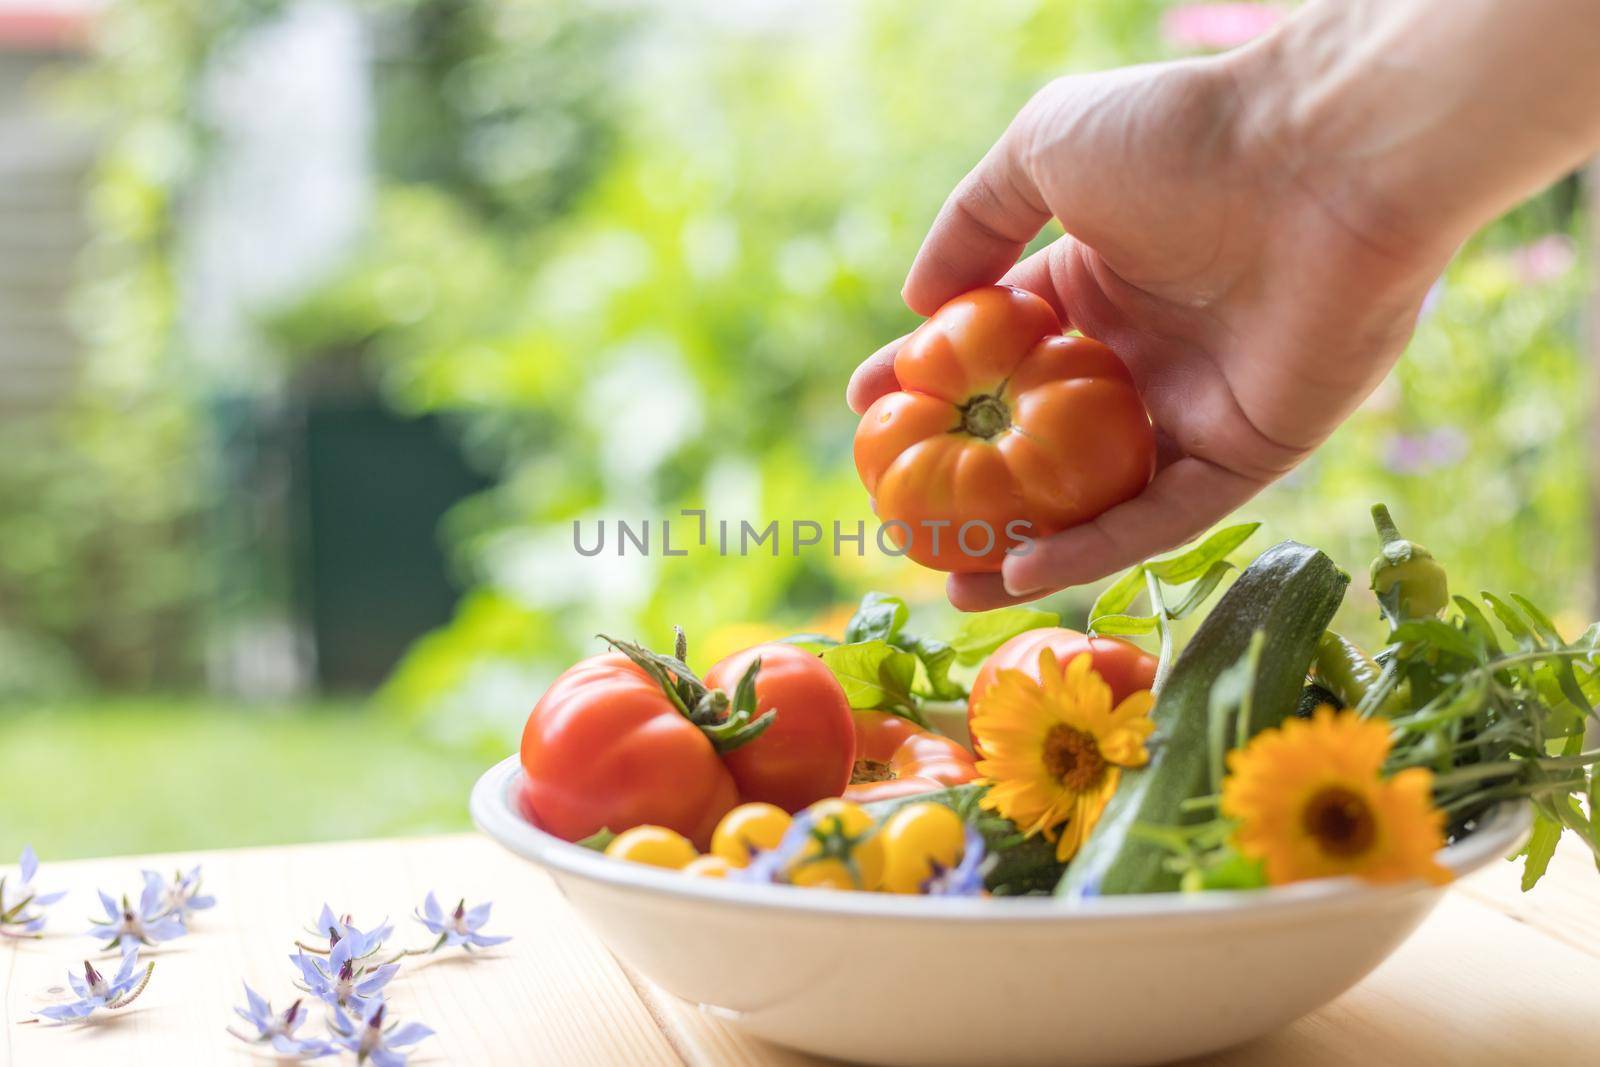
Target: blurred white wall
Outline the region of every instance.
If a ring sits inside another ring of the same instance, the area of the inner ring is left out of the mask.
[[[70,389],[77,364],[77,345],[69,327],[64,305],[87,234],[81,217],[81,195],[95,146],[91,131],[64,118],[43,96],[42,87],[52,72],[82,61],[81,42],[96,5],[80,0],[0,0],[0,414],[41,410],[57,404]]]

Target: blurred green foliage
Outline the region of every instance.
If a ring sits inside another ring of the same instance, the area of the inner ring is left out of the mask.
[[[470,826],[464,801],[483,764],[473,754],[442,751],[390,714],[341,704],[241,708],[205,700],[121,699],[50,703],[7,717],[0,753],[0,793],[10,817],[0,822],[0,855],[8,863],[30,842],[47,860],[160,851],[229,848],[412,833],[459,831]]]
[[[1156,0],[974,0],[928,8],[908,0],[758,6],[423,0],[375,4],[378,192],[368,238],[340,277],[263,324],[286,361],[355,350],[397,410],[447,416],[475,461],[497,473],[497,488],[457,507],[442,531],[470,588],[452,624],[420,641],[382,694],[447,737],[500,753],[548,678],[594,648],[598,629],[663,642],[677,622],[709,653],[772,628],[813,628],[866,588],[894,588],[940,626],[942,578],[878,555],[831,554],[583,560],[572,549],[571,521],[662,519],[690,506],[729,520],[871,521],[853,466],[842,386],[860,358],[916,322],[897,299],[901,277],[939,203],[1033,91],[1053,75],[1169,56]],[[1590,538],[1584,430],[1591,404],[1576,327],[1587,270],[1571,239],[1582,224],[1571,185],[1544,196],[1473,241],[1449,270],[1398,373],[1312,461],[1245,511],[1268,522],[1254,548],[1285,535],[1322,545],[1358,574],[1373,551],[1366,507],[1379,498],[1453,569],[1462,588],[1517,588],[1576,617],[1590,607]],[[147,634],[136,620],[205,604],[203,568],[168,574],[195,544],[209,484],[197,398],[185,393],[169,273],[175,197],[205,160],[206,132],[193,111],[195,86],[216,44],[270,13],[270,3],[123,0],[101,71],[117,100],[116,133],[93,195],[101,241],[85,296],[98,335],[84,423],[73,425],[71,449],[116,441],[92,476],[43,472],[31,485],[77,479],[85,498],[27,518],[57,531],[123,521],[120,499],[145,477],[159,537],[117,546],[168,606],[132,599],[110,632]],[[16,632],[80,648],[73,626],[45,621],[52,598],[36,566],[15,580],[23,610],[0,615]],[[1358,591],[1342,624],[1361,635],[1376,610]],[[125,587],[73,562],[82,589]],[[30,494],[0,477],[0,516]],[[0,523],[0,558],[33,535]],[[1057,598],[1075,621],[1090,596]]]

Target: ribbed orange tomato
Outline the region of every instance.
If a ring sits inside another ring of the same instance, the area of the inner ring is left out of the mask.
[[[942,789],[972,781],[977,775],[973,754],[954,741],[924,729],[897,715],[877,710],[854,710],[857,782],[844,790],[844,799],[863,804]]]
[[[1127,368],[1108,347],[1082,336],[1065,336],[1053,309],[1039,296],[1016,288],[999,286],[976,289],[949,301],[906,340],[893,360],[899,389],[880,398],[866,411],[855,435],[856,467],[891,538],[915,561],[934,569],[952,572],[998,572],[1008,549],[1088,520],[1140,493],[1154,473],[1155,443],[1150,419]]]

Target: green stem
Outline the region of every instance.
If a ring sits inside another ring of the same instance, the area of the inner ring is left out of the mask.
[[[1158,662],[1152,686],[1153,695],[1160,696],[1173,664],[1173,644],[1170,626],[1170,617],[1158,577],[1147,569],[1145,574],[1148,593],[1155,618],[1160,647]]]

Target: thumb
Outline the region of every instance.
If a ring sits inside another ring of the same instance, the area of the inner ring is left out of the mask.
[[[917,253],[901,293],[907,305],[920,315],[929,316],[950,299],[962,292],[997,281],[1016,263],[1025,247],[1052,216],[1025,165],[1034,109],[1025,107],[998,141],[948,197]]]

